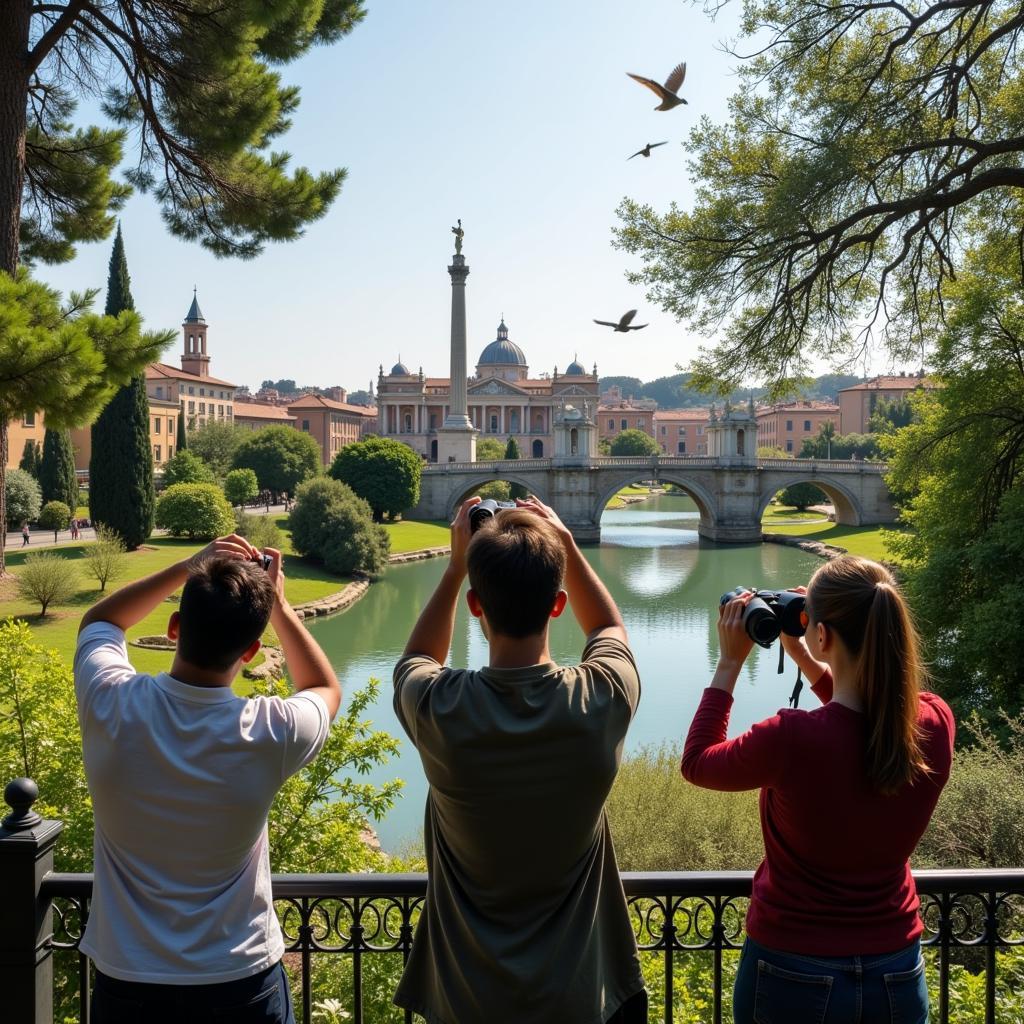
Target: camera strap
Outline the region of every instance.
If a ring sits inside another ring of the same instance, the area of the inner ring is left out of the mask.
[[[799,665],[797,665],[797,673],[794,687],[788,700],[789,705],[793,708],[797,708],[800,694],[802,690],[803,686],[802,674]],[[784,665],[785,651],[780,642],[779,653],[778,674],[782,674],[784,670]]]

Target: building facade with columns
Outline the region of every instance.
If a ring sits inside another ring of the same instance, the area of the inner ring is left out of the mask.
[[[577,409],[588,424],[594,422],[598,404],[597,366],[590,372],[574,358],[562,373],[555,367],[551,376],[532,376],[524,352],[509,336],[509,330],[502,318],[494,339],[481,350],[473,375],[466,379],[467,416],[478,436],[516,437],[523,458],[548,458],[555,454],[556,420],[569,405]],[[421,368],[413,373],[400,359],[386,375],[382,365],[377,384],[378,433],[407,443],[429,461],[445,461],[438,445],[451,409],[451,377],[427,377]]]

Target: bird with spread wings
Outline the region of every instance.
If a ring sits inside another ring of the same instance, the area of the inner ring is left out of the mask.
[[[666,111],[688,102],[677,95],[685,79],[686,71],[686,62],[683,62],[673,69],[663,85],[652,79],[626,72],[629,77],[653,91],[662,101],[654,110]]]
[[[638,311],[634,309],[624,313],[618,322],[611,322],[594,319],[595,324],[612,327],[614,331],[625,333],[631,330],[639,330],[649,325],[645,324],[637,325],[632,325],[632,322]]]

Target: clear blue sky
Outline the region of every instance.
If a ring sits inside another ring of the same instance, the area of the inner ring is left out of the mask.
[[[672,373],[696,353],[697,339],[646,301],[642,291],[626,282],[627,258],[609,246],[615,207],[625,194],[664,209],[673,198],[687,206],[691,196],[681,142],[702,113],[723,121],[736,78],[718,43],[734,33],[739,4],[729,4],[714,22],[685,0],[649,0],[631,5],[605,0],[523,0],[515,4],[454,0],[433,3],[369,0],[367,19],[349,38],[282,69],[283,79],[301,86],[302,102],[284,143],[296,163],[316,170],[345,165],[350,177],[330,212],[298,241],[269,247],[254,261],[221,260],[166,233],[153,200],[133,196],[122,217],[135,303],[151,327],[179,327],[196,283],[209,330],[213,374],[255,387],[265,378],[293,377],[300,383],[361,387],[400,357],[432,376],[448,374],[450,226],[461,216],[470,271],[467,295],[470,364],[493,335],[501,312],[535,372],[565,367],[576,353],[588,367],[596,360],[601,374],[628,374],[647,379]],[[61,290],[105,285],[110,241],[81,248],[74,262],[36,272]],[[657,97],[625,76],[627,70],[663,80],[680,60],[687,60],[686,106],[655,113]],[[623,340],[590,318],[614,319],[634,306],[650,327]],[[625,159],[646,142],[671,141],[648,158]],[[176,364],[180,341],[164,357]]]

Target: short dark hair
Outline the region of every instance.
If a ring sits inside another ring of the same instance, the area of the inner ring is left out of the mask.
[[[180,624],[177,651],[183,659],[198,667],[220,671],[228,669],[265,630],[275,599],[275,590],[267,573],[260,564],[226,556],[215,556],[205,560],[191,572],[183,589],[179,608]]]
[[[564,580],[566,561],[565,549],[559,536],[547,521],[527,510],[508,509],[489,519],[475,534],[467,548],[467,564],[470,583],[479,600],[490,626],[499,633],[516,639],[538,634],[544,629]]]

